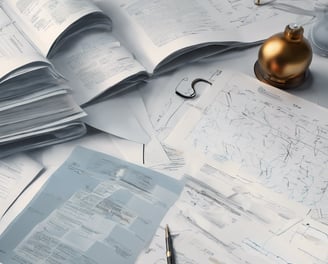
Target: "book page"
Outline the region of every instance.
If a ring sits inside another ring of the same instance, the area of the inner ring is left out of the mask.
[[[31,45],[18,30],[15,26],[12,20],[8,17],[4,11],[0,7],[0,60],[1,64],[0,71],[0,79],[3,79],[7,75],[20,68],[28,64],[38,61],[43,62],[48,64],[49,62],[34,49]]]
[[[97,0],[98,5],[110,16],[115,24],[114,30],[117,34],[149,71],[153,71],[159,63],[173,53],[179,50],[184,52],[190,51],[190,47],[194,47],[235,42],[253,42],[265,39],[275,33],[283,31],[286,25],[292,22],[303,22],[304,17],[276,9],[269,5],[258,6],[252,1],[236,0],[238,1],[220,0],[120,0]],[[294,2],[298,5],[303,2],[299,0]]]
[[[101,95],[106,92],[110,92],[113,86],[128,80],[133,78],[137,74],[146,75],[145,69],[136,61],[131,53],[124,47],[120,43],[111,32],[104,30],[90,30],[75,36],[61,47],[60,51],[51,59],[56,69],[69,81],[70,88],[72,87],[74,98],[79,105],[84,104]]]
[[[5,213],[17,198],[39,173],[42,169],[42,166],[27,156],[22,154],[21,154],[0,160],[0,220]]]
[[[18,25],[29,39],[31,40],[44,56],[47,56],[51,48],[59,36],[71,25],[79,19],[89,14],[96,12],[102,12],[89,0],[59,0],[55,1],[51,0],[4,0],[2,4],[4,9],[8,14]]]

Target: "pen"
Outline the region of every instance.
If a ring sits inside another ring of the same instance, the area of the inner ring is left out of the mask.
[[[171,236],[168,225],[166,225],[165,230],[165,234],[166,252],[167,264],[175,264],[175,261],[173,249],[173,245]]]

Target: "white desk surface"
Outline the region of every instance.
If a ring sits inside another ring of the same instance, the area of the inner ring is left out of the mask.
[[[53,171],[63,162],[75,145],[82,144],[85,146],[122,158],[123,156],[111,141],[111,136],[103,134],[97,135],[87,136],[79,140],[63,144],[59,147],[52,147],[31,153],[45,165],[47,169],[46,173],[39,178],[20,198],[7,214],[0,222],[0,234],[10,222],[22,209],[39,189]],[[288,90],[291,93],[318,104],[325,107],[328,107],[328,58],[317,56],[319,55],[314,54],[312,62],[310,66],[310,70],[312,77],[312,82],[306,86]],[[253,69],[254,64],[257,59],[257,55],[259,48],[259,46],[254,47],[242,50],[228,52],[220,55],[210,60],[225,68],[229,68],[246,74],[250,76],[255,77]]]

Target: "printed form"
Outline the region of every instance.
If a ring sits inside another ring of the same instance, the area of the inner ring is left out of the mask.
[[[87,263],[94,264],[117,263],[133,263],[141,251],[150,241],[168,209],[176,200],[183,186],[182,182],[148,169],[140,167],[101,153],[79,147],[73,151],[69,159],[55,172],[37,196],[10,227],[4,233],[0,240],[0,260],[6,263],[18,264],[33,263]]]

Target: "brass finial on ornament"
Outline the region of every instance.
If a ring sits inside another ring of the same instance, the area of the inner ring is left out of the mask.
[[[274,35],[267,39],[262,45],[258,53],[258,59],[254,66],[254,71],[257,78],[264,82],[279,88],[292,88],[301,85],[307,78],[309,74],[309,69],[312,59],[312,51],[311,46],[307,39],[303,35],[304,30],[303,27],[296,24],[290,24],[286,26],[285,31]]]

